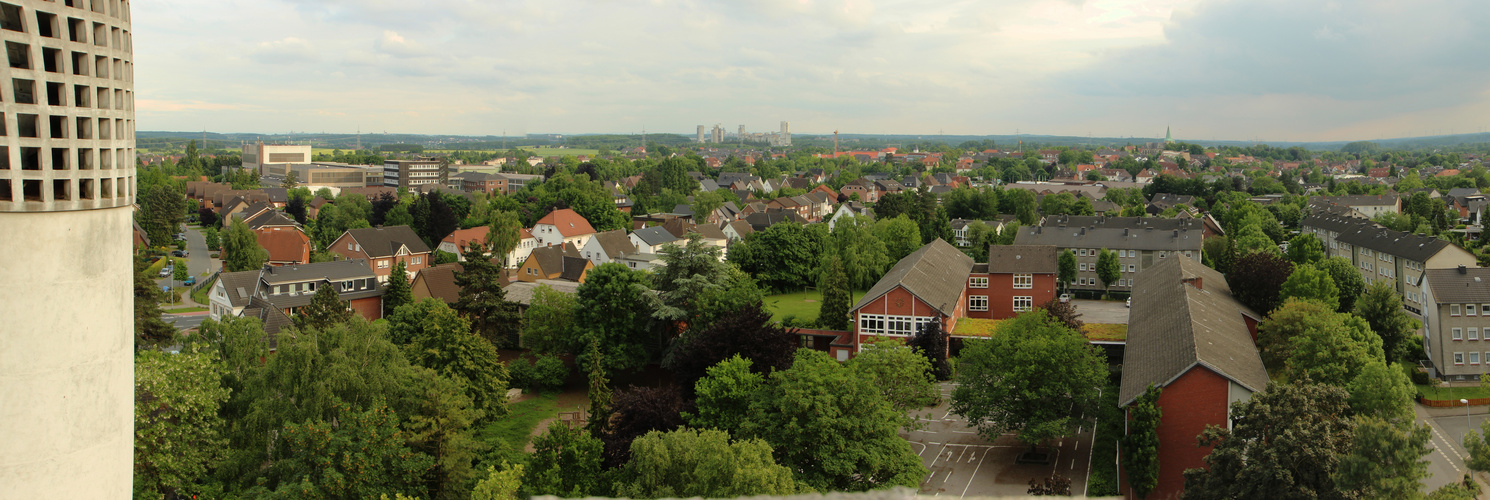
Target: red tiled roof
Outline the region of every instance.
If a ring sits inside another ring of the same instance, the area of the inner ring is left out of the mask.
[[[269,254],[269,262],[274,263],[309,263],[309,238],[298,230],[259,231],[256,238],[259,245],[267,250]]]
[[[592,234],[596,232],[588,221],[571,209],[554,210],[536,222],[539,224],[547,224],[555,226],[562,235],[566,237],[588,234]]]

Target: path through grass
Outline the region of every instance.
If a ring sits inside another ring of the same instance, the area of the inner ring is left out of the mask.
[[[481,461],[486,464],[498,465],[504,460],[513,463],[522,463],[526,461],[525,449],[536,426],[544,420],[556,417],[558,413],[558,394],[550,393],[540,393],[536,397],[510,405],[508,414],[497,418],[476,429],[475,439],[490,446],[482,452]]]

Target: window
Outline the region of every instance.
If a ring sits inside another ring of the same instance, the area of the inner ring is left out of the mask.
[[[1136,265],[1131,264],[1127,266],[1127,271],[1131,273],[1136,272]]]
[[[277,295],[283,293],[283,287],[280,285],[275,285],[273,288],[273,294]]]
[[[1454,364],[1459,365],[1464,364],[1464,354],[1460,352],[1453,353],[1454,360]]]
[[[1033,298],[1030,296],[1015,296],[1013,299],[1013,312],[1023,312],[1031,310],[1033,307]]]
[[[422,263],[422,257],[418,256],[414,256],[412,260],[412,264],[418,265]]]
[[[1085,249],[1078,249],[1078,256],[1087,256],[1087,250]]]
[[[389,267],[389,261],[387,260],[379,260],[378,263],[378,268],[383,269],[385,269]]]
[[[1463,307],[1465,307],[1465,316],[1476,316],[1476,304],[1467,304]]]
[[[1451,332],[1452,336],[1452,340],[1457,341],[1462,340],[1463,336],[1462,328],[1452,328]]]
[[[347,245],[347,249],[348,251],[352,251],[353,249],[353,243],[349,242]]]
[[[352,291],[354,287],[354,281],[348,280],[350,281],[345,281],[340,283],[340,288],[342,292]]]
[[[1451,304],[1449,308],[1451,316],[1460,316],[1460,304]]]
[[[1079,270],[1083,272],[1087,271],[1089,266],[1085,263],[1080,263],[1079,266]]]
[[[1469,364],[1478,365],[1480,360],[1479,356],[1479,352],[1469,352]]]
[[[989,303],[988,296],[969,296],[968,301],[968,309],[971,311],[987,311],[989,308]]]
[[[1033,289],[1033,275],[1028,273],[1024,274],[1013,274],[1013,289]]]
[[[1479,329],[1476,327],[1469,327],[1467,330],[1468,340],[1472,341],[1479,340]]]
[[[971,277],[969,280],[969,288],[988,288],[989,284],[989,278],[985,277]]]

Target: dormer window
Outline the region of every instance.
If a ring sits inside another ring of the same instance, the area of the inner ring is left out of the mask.
[[[346,281],[341,283],[341,292],[347,292],[354,290],[354,281]]]

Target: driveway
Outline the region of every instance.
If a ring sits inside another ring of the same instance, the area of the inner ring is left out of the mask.
[[[1079,319],[1086,323],[1119,324],[1128,324],[1128,317],[1129,309],[1123,301],[1107,301],[1075,299],[1071,301],[1076,307],[1076,312],[1082,315]]]
[[[216,259],[211,259],[205,243],[205,239],[199,228],[190,228],[185,232],[187,253],[186,264],[190,276],[195,276],[198,281],[205,279],[215,265]],[[156,275],[157,286],[170,286],[174,288],[187,288],[182,283],[175,281],[172,277],[160,278]],[[187,296],[182,300],[190,300]],[[176,257],[177,261],[182,260]]]
[[[943,402],[936,407],[915,412],[923,426],[920,430],[901,433],[910,443],[930,472],[918,491],[924,495],[966,497],[1026,496],[1029,479],[1042,479],[1054,472],[1071,479],[1073,494],[1080,495],[1085,491],[1090,468],[1093,427],[1090,422],[1084,423],[1077,434],[1050,442],[1045,448],[1055,452],[1050,464],[1032,465],[1015,464],[1017,456],[1028,450],[1028,446],[1020,442],[1010,433],[991,442],[980,436],[961,418],[950,413],[952,382],[941,383]]]

